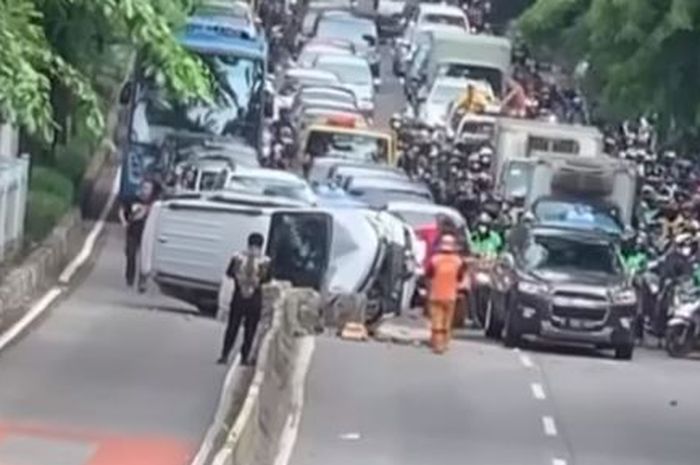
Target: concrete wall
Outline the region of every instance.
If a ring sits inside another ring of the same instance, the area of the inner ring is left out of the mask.
[[[14,158],[18,156],[19,150],[19,132],[15,127],[8,124],[0,124],[0,158]]]
[[[264,292],[263,329],[259,347],[257,361],[248,391],[223,444],[213,459],[213,463],[219,465],[273,465],[283,432],[298,416],[301,400],[299,395],[304,379],[303,359],[310,356],[309,348],[313,343],[313,336],[321,326],[321,299],[316,292],[306,289],[295,289],[284,283],[273,283]]]

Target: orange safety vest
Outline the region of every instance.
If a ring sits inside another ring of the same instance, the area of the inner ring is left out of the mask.
[[[456,301],[459,287],[466,270],[466,265],[459,253],[437,252],[431,259],[427,271],[427,276],[430,280],[430,286],[429,299],[437,301]]]

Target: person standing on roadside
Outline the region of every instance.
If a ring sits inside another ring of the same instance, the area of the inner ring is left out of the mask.
[[[141,186],[139,194],[135,200],[123,202],[119,211],[119,218],[121,223],[125,228],[126,233],[125,238],[125,246],[126,264],[125,275],[127,286],[133,287],[136,278],[138,258],[143,233],[146,221],[152,204],[155,199],[155,187],[152,181],[144,181]],[[140,293],[145,291],[145,281],[140,276],[138,285]]]
[[[442,235],[438,249],[431,259],[426,270],[426,276],[429,281],[429,296],[428,301],[431,324],[431,347],[436,354],[442,354],[447,350],[450,342],[455,309],[458,297],[458,291],[466,273],[466,265],[458,249],[455,235]]]
[[[262,285],[270,280],[270,259],[262,254],[264,239],[260,233],[253,233],[248,236],[247,245],[247,250],[236,254],[232,257],[226,273],[236,283],[230,306],[227,326],[225,332],[221,356],[218,361],[219,364],[226,364],[236,339],[241,323],[244,324],[243,344],[241,349],[242,365],[250,365],[252,362],[250,353],[261,315],[262,307]]]

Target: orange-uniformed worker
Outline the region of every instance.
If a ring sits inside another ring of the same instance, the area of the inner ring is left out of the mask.
[[[459,289],[466,272],[466,265],[458,249],[455,236],[447,234],[442,236],[437,250],[431,259],[427,267],[426,276],[429,281],[429,297],[428,302],[431,321],[431,345],[434,352],[440,354],[447,350],[451,336],[452,325]]]

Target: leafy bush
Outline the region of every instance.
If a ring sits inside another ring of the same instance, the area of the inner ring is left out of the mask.
[[[91,150],[91,144],[84,142],[79,143],[72,143],[67,146],[57,149],[55,160],[55,167],[58,172],[67,178],[72,182],[74,187],[77,187],[81,182],[89,161]]]
[[[31,190],[28,195],[27,211],[25,221],[25,238],[30,242],[37,242],[43,240],[57,223],[69,210],[71,206],[71,202],[65,198],[50,192]]]
[[[31,169],[30,186],[30,190],[34,192],[42,192],[56,196],[66,201],[69,205],[73,202],[74,196],[74,186],[72,181],[55,169],[43,166],[36,166]]]

